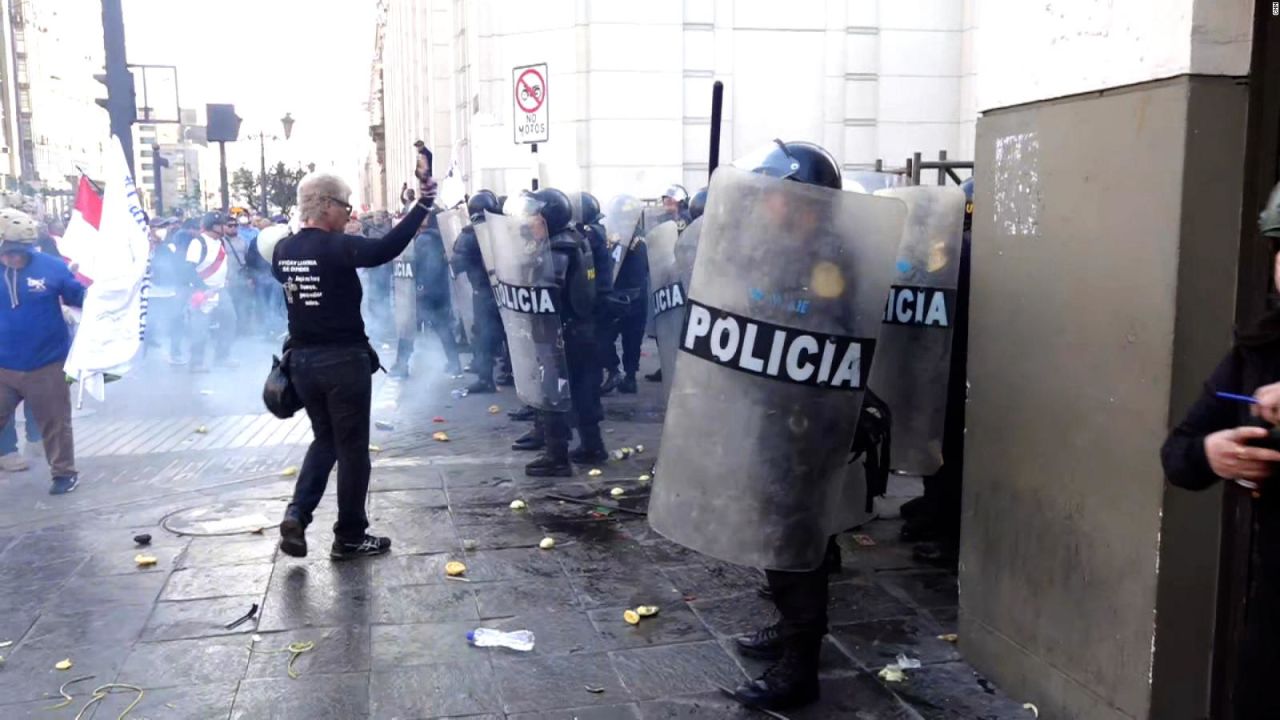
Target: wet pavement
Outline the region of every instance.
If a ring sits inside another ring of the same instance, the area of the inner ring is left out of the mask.
[[[770,620],[773,608],[756,594],[762,575],[691,552],[654,534],[641,516],[606,506],[643,510],[661,428],[660,384],[642,381],[639,395],[606,397],[606,441],[611,449],[644,445],[644,452],[560,480],[524,478],[522,467],[529,457],[508,447],[524,426],[505,417],[518,404],[512,391],[453,399],[449,391],[470,381],[444,377],[439,356],[420,351],[410,382],[376,379],[374,419],[395,428],[373,430],[372,530],[394,538],[390,556],[337,564],[326,557],[335,512],[332,483],[308,536],[312,555],[300,561],[277,553],[273,528],[293,484],[285,469],[300,464],[309,432],[304,418],[280,422],[262,412],[259,394],[270,345],[245,341],[245,367],[196,377],[155,358],[109,389],[108,404],[79,411],[75,426],[82,486],[69,497],[49,497],[44,467],[0,478],[0,644],[0,718],[75,718],[103,683],[126,683],[146,691],[128,718],[550,719],[765,718],[736,704],[718,691],[760,673],[763,664],[736,654],[732,638]],[[823,646],[822,701],[785,717],[858,719],[1029,718],[1033,715],[973,672],[943,635],[956,632],[957,590],[955,573],[917,565],[897,538],[899,521],[883,518],[843,538],[845,569],[832,579],[830,635]],[[469,647],[465,633],[479,626],[534,632],[537,646],[529,653]],[[79,717],[119,718],[139,693],[119,687]],[[924,664],[899,683],[883,682],[875,673],[902,653]],[[623,610],[641,605],[659,605],[661,613],[632,627],[623,621]],[[887,512],[920,488],[917,482],[894,479]],[[447,579],[443,566],[452,559],[466,563],[465,580]],[[58,709],[60,685],[89,675],[65,688],[73,701]],[[641,372],[653,370],[657,357],[649,346]],[[154,538],[145,549],[133,543],[139,532]],[[137,565],[140,552],[155,557],[154,566]],[[227,629],[256,604],[252,620]],[[553,550],[537,548],[544,536],[556,539]],[[583,502],[547,499],[548,492]]]

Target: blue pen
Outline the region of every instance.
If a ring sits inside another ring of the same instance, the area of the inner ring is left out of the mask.
[[[1223,392],[1216,392],[1215,396],[1221,399],[1230,400],[1252,404],[1256,404],[1257,400],[1250,396],[1236,394]]]

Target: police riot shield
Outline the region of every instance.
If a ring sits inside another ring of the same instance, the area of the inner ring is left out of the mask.
[[[491,242],[495,284],[493,290],[505,330],[518,397],[526,404],[542,410],[562,412],[570,409],[569,377],[560,316],[560,296],[549,238],[545,236],[545,226],[535,216],[511,217],[486,213],[485,226]]]
[[[676,361],[648,518],[655,531],[680,544],[725,561],[759,568],[796,571],[820,566],[837,503],[841,499],[847,460],[882,321],[884,302],[906,211],[901,201],[833,190],[721,166],[713,176]]]
[[[417,328],[417,290],[414,270],[415,248],[416,238],[393,261],[392,294],[393,319],[397,339],[408,340],[415,336]]]
[[[476,335],[474,328],[474,308],[470,281],[465,273],[455,273],[452,264],[454,245],[463,228],[470,222],[465,207],[440,212],[438,221],[446,255],[449,262],[449,273],[452,304],[463,325],[468,340],[473,341]]]
[[[668,220],[648,229],[645,237],[650,269],[650,289],[651,293],[649,305],[651,331],[657,342],[665,392],[669,392],[674,374],[675,354],[684,317],[686,290],[683,282],[681,269],[677,263],[675,251],[679,233],[675,222]]]
[[[477,241],[489,281],[491,288],[496,285],[495,268],[492,247],[492,239],[486,222],[477,222],[472,224],[477,236]]]
[[[690,286],[692,274],[696,259],[699,240],[703,226],[704,218],[700,216],[692,221],[678,237],[674,250],[676,264],[680,271],[680,278],[687,292]]]
[[[883,314],[884,325],[868,386],[888,404],[892,417],[892,466],[897,470],[918,476],[935,473],[943,462],[942,447],[952,338],[966,195],[956,187],[914,186],[882,190],[874,194],[903,201],[909,209],[894,271],[894,279]]]
[[[602,223],[605,228],[610,251],[613,261],[613,274],[615,281],[627,252],[634,243],[639,229],[644,208],[642,203],[634,197],[623,195],[612,198],[605,208]]]

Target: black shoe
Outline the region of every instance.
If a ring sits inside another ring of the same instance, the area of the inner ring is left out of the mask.
[[[507,413],[509,418],[516,421],[531,421],[535,419],[538,411],[534,408],[529,406],[524,406],[521,409]]]
[[[922,496],[914,498],[903,503],[900,508],[900,516],[905,520],[912,520],[919,516],[932,512],[932,503],[928,497]]]
[[[53,478],[49,492],[50,495],[61,495],[69,493],[75,490],[78,485],[78,475],[62,476]]]
[[[745,705],[775,711],[797,708],[814,702],[819,699],[818,658],[821,646],[820,641],[814,642],[810,640],[803,642],[789,641],[779,660],[759,677],[741,684],[732,694]]]
[[[621,380],[621,376],[618,372],[610,370],[607,374],[606,378],[602,384],[600,389],[600,393],[602,396],[610,393],[619,386]]]
[[[736,637],[736,643],[742,654],[751,657],[772,660],[780,659],[783,655],[784,645],[780,623],[775,623],[759,630],[752,634]]]
[[[469,394],[490,394],[498,392],[494,383],[482,380],[478,380],[466,388]]]
[[[899,534],[902,541],[911,543],[922,542],[935,542],[943,539],[945,535],[945,529],[943,525],[933,513],[918,516],[911,520],[904,523]]]
[[[292,515],[286,515],[280,526],[280,538],[279,549],[288,556],[299,558],[307,557],[307,546],[305,536],[305,528],[300,519]]]
[[[654,372],[644,376],[647,381],[654,382],[661,382],[663,379],[663,374],[661,369],[659,369]]]
[[[544,439],[540,433],[530,430],[512,443],[512,449],[519,451],[534,451],[543,449],[545,445]]]
[[[913,548],[913,557],[917,562],[947,568],[954,568],[958,566],[958,542],[950,541],[920,543]]]
[[[772,601],[774,597],[772,590],[767,583],[757,588],[757,595],[764,599]]]
[[[824,563],[824,568],[828,575],[840,574],[843,569],[841,548],[832,537],[829,541],[825,552]]]
[[[632,373],[627,373],[623,379],[618,384],[617,388],[620,393],[627,394],[637,394],[637,384],[635,375]]]
[[[609,458],[609,454],[603,447],[595,448],[584,445],[571,451],[569,455],[570,460],[574,463],[583,464],[600,464],[606,462]]]
[[[330,556],[332,560],[344,560],[375,556],[387,553],[391,547],[391,539],[387,537],[380,537],[366,534],[362,540],[354,543],[350,543],[336,539],[332,546]]]
[[[514,377],[509,374],[497,373],[499,374],[495,374],[495,384],[498,386],[502,386],[509,387],[514,385]]]
[[[573,476],[573,470],[568,458],[555,458],[545,453],[540,455],[525,466],[525,474],[530,477],[569,477]]]

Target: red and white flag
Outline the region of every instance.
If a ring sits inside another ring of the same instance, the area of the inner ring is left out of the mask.
[[[106,376],[121,376],[128,372],[140,350],[146,322],[150,246],[144,212],[120,142],[113,136],[106,177],[105,197],[96,205],[86,197],[83,216],[86,228],[94,228],[91,241],[80,247],[73,246],[62,252],[81,263],[81,271],[95,280],[85,296],[82,319],[64,367],[67,374],[81,383],[81,390],[102,401]],[[70,252],[78,252],[83,259],[73,256]]]
[[[82,175],[79,181],[75,205],[69,222],[63,236],[58,242],[59,252],[70,262],[78,266],[77,274],[86,285],[92,282],[95,252],[99,247],[98,237],[103,207],[103,199],[97,192],[88,178]]]

